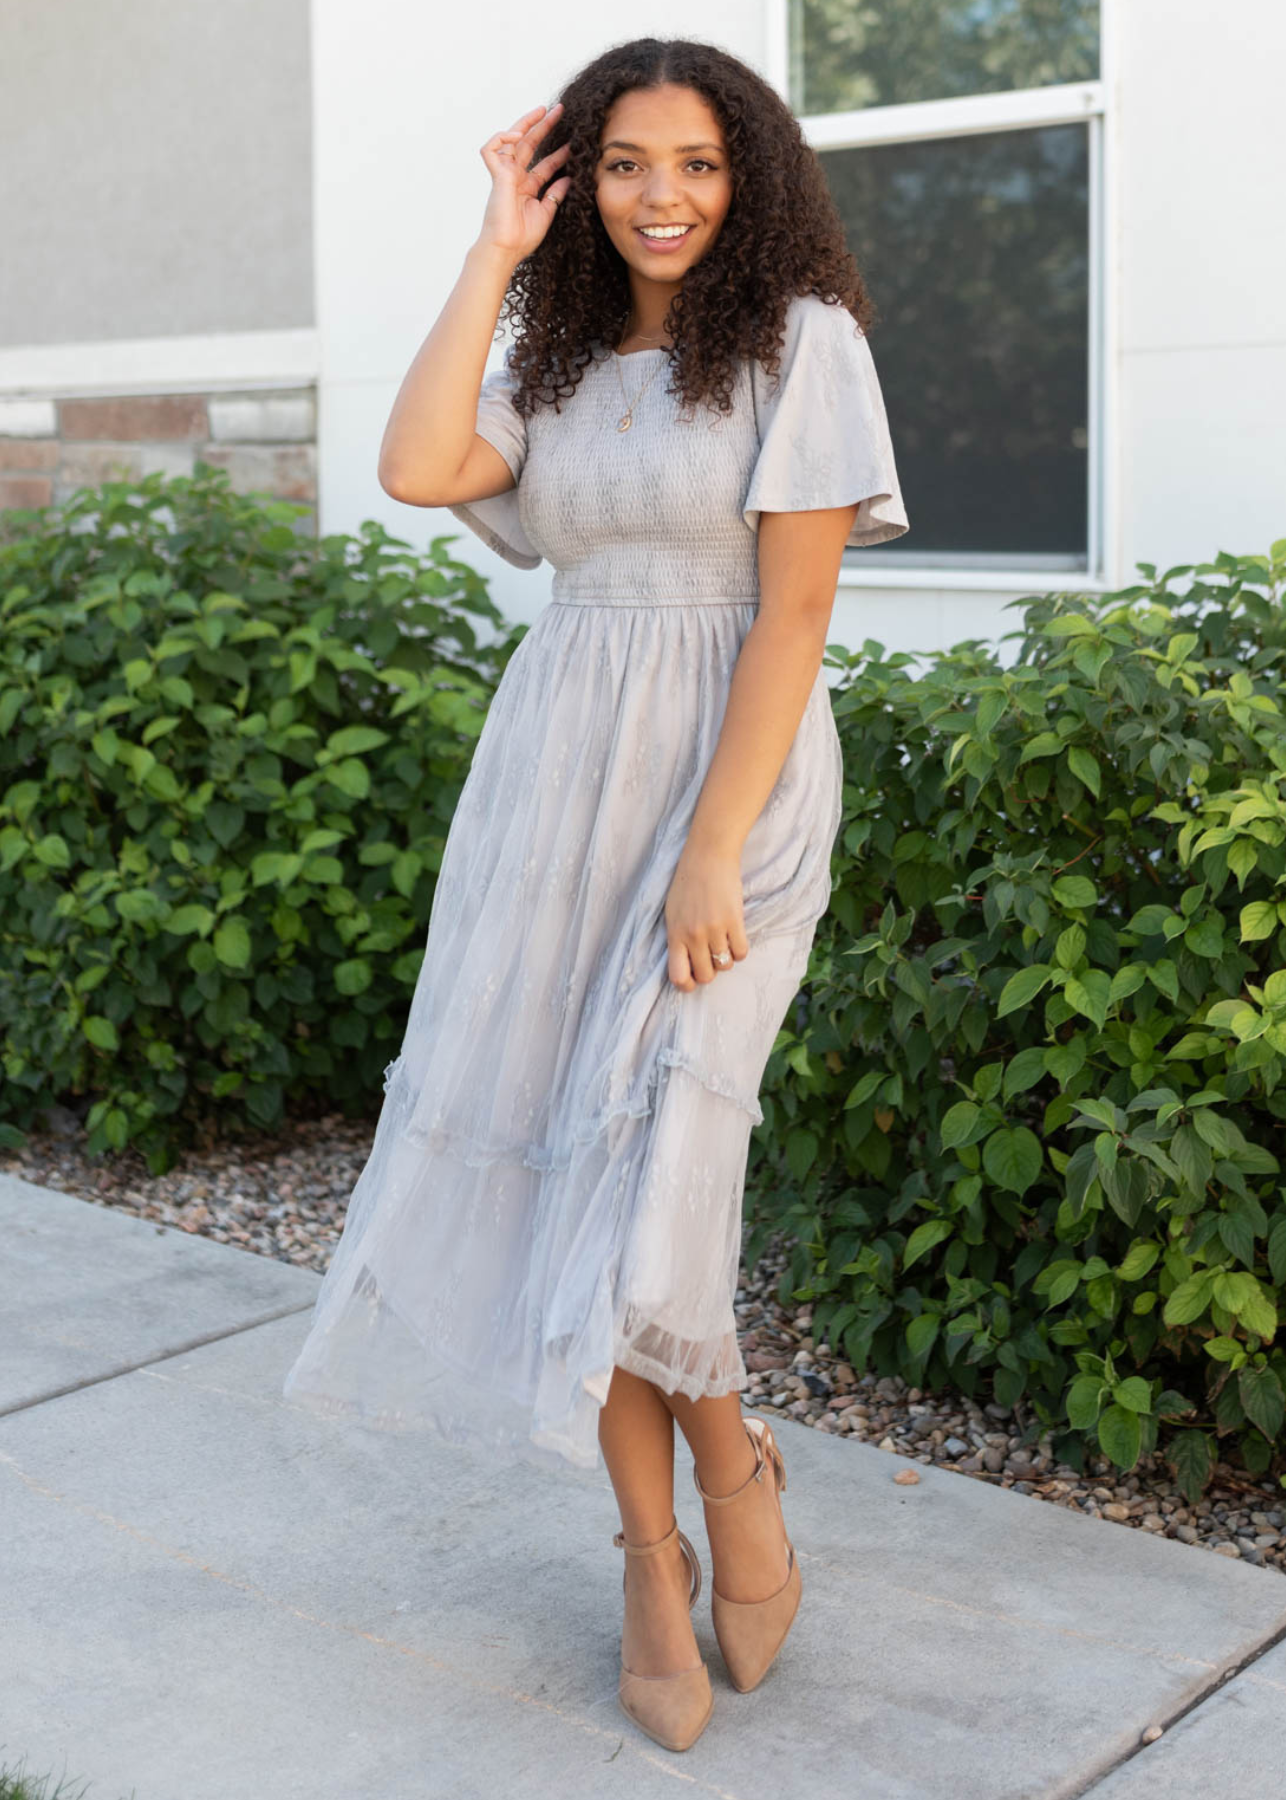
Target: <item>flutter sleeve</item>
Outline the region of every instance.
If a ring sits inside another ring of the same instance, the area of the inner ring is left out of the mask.
[[[778,378],[769,376],[757,358],[751,364],[752,393],[760,442],[742,512],[749,529],[758,530],[760,511],[802,511],[860,503],[846,546],[872,546],[903,535],[908,529],[881,390],[866,337],[846,307],[809,295],[794,296],[787,311]]]
[[[475,431],[501,453],[514,478],[515,486],[498,495],[451,506],[448,510],[501,558],[522,569],[535,569],[543,557],[527,537],[519,518],[519,486],[528,451],[527,420],[514,409],[511,397],[515,386],[507,355],[504,363],[484,377],[480,391]]]

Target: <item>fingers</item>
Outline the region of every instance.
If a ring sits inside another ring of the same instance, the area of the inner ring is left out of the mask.
[[[743,930],[739,926],[730,929],[718,942],[715,937],[687,942],[676,939],[670,943],[668,958],[668,972],[672,983],[686,991],[715,979],[718,974],[729,971],[748,954],[748,944]]]
[[[570,153],[571,147],[570,142],[565,142],[537,161],[525,172],[539,186],[551,178],[558,163],[566,160]],[[566,181],[570,185],[570,175]]]
[[[525,166],[524,146],[528,153],[547,132],[562,110],[561,101],[546,109],[543,104],[520,116],[509,129],[495,133],[484,145],[483,150],[504,155],[507,161],[511,155],[512,160]]]

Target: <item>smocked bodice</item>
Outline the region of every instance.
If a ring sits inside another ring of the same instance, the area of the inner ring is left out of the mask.
[[[507,361],[485,377],[480,396],[476,430],[504,456],[517,485],[508,491],[449,509],[500,555],[520,568],[552,565],[551,599],[563,601],[678,604],[759,598],[758,525],[761,510],[808,510],[859,503],[848,545],[878,544],[907,530],[880,388],[865,338],[846,309],[808,294],[790,301],[778,377],[769,377],[759,359],[742,359],[734,382],[731,411],[722,415],[705,402],[689,407],[670,392],[670,354],[663,346],[619,356],[598,344],[572,396],[521,417],[512,404],[514,381]],[[632,406],[632,426],[621,432],[618,421]]]

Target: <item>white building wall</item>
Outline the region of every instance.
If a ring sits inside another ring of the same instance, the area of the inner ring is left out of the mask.
[[[1286,533],[1286,111],[1282,104],[1282,72],[1286,65],[1286,7],[1277,0],[1227,0],[1215,10],[1204,0],[1123,0],[1119,5],[1120,463],[1123,581],[1139,559],[1165,567],[1207,559],[1217,551],[1261,552]]]
[[[312,326],[310,186],[311,122],[308,86],[308,0],[120,0],[2,0],[0,27],[0,345],[6,353],[0,372],[10,390],[27,370],[23,359],[33,347],[133,343],[195,335],[287,331]],[[32,382],[69,375],[97,389],[104,379],[92,365],[81,374],[56,354],[33,358]],[[145,384],[154,378],[146,354],[135,362]],[[205,380],[206,366],[185,378]]]
[[[532,620],[548,596],[549,570],[524,574],[497,560],[445,512],[405,508],[382,493],[375,472],[383,426],[401,377],[446,297],[479,224],[488,186],[477,145],[535,103],[552,99],[566,76],[616,37],[689,34],[722,44],[771,76],[785,0],[672,0],[617,19],[589,0],[562,0],[552,21],[511,0],[466,9],[404,0],[231,0],[214,10],[141,0],[106,14],[79,0],[52,8],[10,0],[0,17],[1,87],[11,174],[0,218],[10,279],[0,300],[0,399],[11,408],[57,394],[141,394],[300,385],[320,369],[319,529],[348,531],[372,515],[415,543],[454,532],[457,551],[490,575],[496,600],[511,618]],[[1286,57],[1286,7],[1277,0],[1226,0],[1216,15],[1198,0],[1105,0],[1108,276],[1103,319],[1108,440],[1104,498],[1107,586],[1122,585],[1142,558],[1166,566],[1226,550],[1261,550],[1286,532],[1286,246],[1280,195],[1286,190],[1286,126],[1277,91]],[[1006,600],[1056,582],[864,569],[860,555],[842,578],[832,637],[854,646],[873,636],[892,649],[921,649],[1013,628]]]

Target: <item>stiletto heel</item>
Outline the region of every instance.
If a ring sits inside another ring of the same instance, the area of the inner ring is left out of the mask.
[[[712,1617],[718,1642],[735,1689],[747,1693],[761,1681],[785,1640],[794,1621],[801,1594],[801,1576],[793,1546],[787,1534],[788,1572],[783,1585],[768,1598],[750,1603],[726,1600],[712,1585]],[[765,1469],[771,1467],[774,1477],[774,1495],[784,1534],[785,1528],[780,1505],[780,1493],[786,1489],[786,1472],[781,1453],[766,1420],[742,1420],[756,1452],[756,1470],[729,1495],[717,1496],[706,1493],[693,1467],[693,1478],[699,1494],[707,1505],[722,1506],[737,1500],[743,1493],[761,1485]]]
[[[620,1707],[637,1726],[666,1749],[683,1752],[701,1735],[713,1711],[713,1695],[706,1661],[671,1674],[651,1676],[637,1674],[627,1668],[622,1657],[618,1694]],[[655,1543],[639,1546],[627,1543],[622,1532],[615,1533],[612,1542],[629,1556],[655,1554],[677,1540],[691,1570],[689,1609],[694,1605],[701,1588],[701,1567],[690,1541],[677,1525],[677,1519],[669,1532]],[[627,1562],[622,1584],[626,1587]]]

